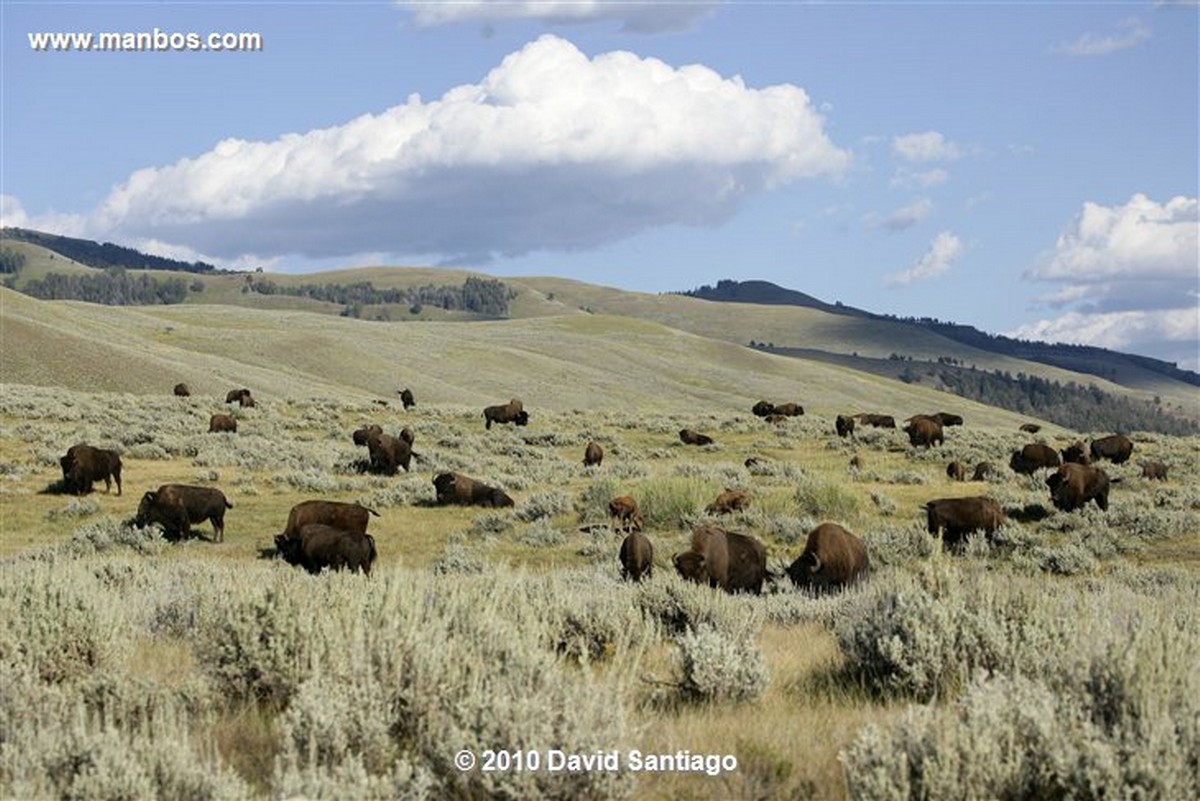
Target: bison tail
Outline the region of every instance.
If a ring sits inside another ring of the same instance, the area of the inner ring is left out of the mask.
[[[224,499],[224,501],[225,507],[230,509],[234,508],[234,506],[228,499]]]
[[[367,507],[362,507],[372,515],[379,517],[379,513],[375,510],[371,508]]]

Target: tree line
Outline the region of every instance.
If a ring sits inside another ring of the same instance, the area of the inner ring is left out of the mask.
[[[369,282],[359,282],[351,284],[320,284],[282,285],[269,279],[247,276],[247,290],[265,295],[281,295],[306,298],[343,305],[348,308],[360,308],[367,305],[400,304],[408,305],[414,312],[419,312],[421,307],[427,305],[447,310],[457,310],[495,317],[507,317],[510,300],[517,294],[501,281],[468,276],[462,286],[443,285],[439,286],[430,284],[418,287],[394,288],[378,288]]]
[[[90,240],[67,237],[14,227],[7,227],[0,230],[0,238],[31,243],[53,251],[82,264],[101,269],[118,268],[141,270],[145,269],[200,273],[216,271],[215,265],[200,261],[190,262],[147,254],[134,249],[107,242],[100,243]]]
[[[90,274],[68,274],[50,273],[42,279],[28,282],[20,291],[33,297],[46,300],[77,300],[114,306],[175,304],[183,302],[189,291],[189,282],[183,278],[159,279],[144,273],[131,274],[120,267]],[[202,290],[203,285],[198,279],[191,282],[193,290]]]

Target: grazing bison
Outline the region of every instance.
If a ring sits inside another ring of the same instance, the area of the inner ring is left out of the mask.
[[[985,461],[976,464],[971,481],[986,481],[988,477],[993,471],[992,463]]]
[[[1155,460],[1142,463],[1142,471],[1141,476],[1146,479],[1155,480],[1166,481],[1168,469],[1166,464],[1161,461]]]
[[[121,476],[122,465],[119,454],[114,450],[96,448],[82,442],[70,447],[60,461],[65,489],[80,496],[91,491],[93,483],[102,479],[105,483],[105,491],[110,493],[112,482],[116,484],[118,497],[122,493]]]
[[[609,503],[608,507],[610,518],[623,526],[625,530],[641,530],[644,522],[634,498],[625,495],[613,498]]]
[[[935,444],[944,444],[944,438],[942,425],[936,418],[924,416],[916,416],[903,429],[909,436],[910,444],[915,447],[921,446],[928,448]]]
[[[251,394],[250,390],[245,388],[244,388],[230,390],[227,394],[225,401],[226,404],[237,402],[241,403],[243,398],[249,397]]]
[[[865,578],[869,570],[869,560],[866,547],[862,540],[835,523],[823,523],[809,532],[804,550],[786,569],[786,573],[796,587],[811,588],[822,593],[838,589]]]
[[[835,420],[835,429],[838,436],[840,437],[853,436],[855,427],[855,419],[850,416],[838,415]]]
[[[1091,455],[1093,460],[1107,459],[1116,464],[1122,464],[1129,459],[1133,449],[1133,443],[1128,437],[1121,435],[1111,435],[1092,441],[1090,448]]]
[[[377,425],[369,425],[354,431],[352,435],[352,441],[357,446],[366,446],[370,438],[373,436],[383,435],[383,431],[381,427]]]
[[[276,535],[275,542],[277,551],[285,561],[316,575],[324,569],[360,571],[368,577],[377,554],[374,538],[370,535],[362,532],[345,530],[321,523],[311,523],[301,527],[294,537]]]
[[[1057,471],[1046,479],[1046,484],[1050,489],[1052,504],[1061,511],[1072,511],[1083,507],[1089,501],[1093,500],[1102,511],[1106,511],[1108,507],[1108,494],[1112,482],[1107,474],[1102,469],[1088,465],[1068,463],[1059,467]]]
[[[400,398],[404,409],[406,410],[414,406],[415,406],[415,399],[413,393],[408,387],[399,391]]]
[[[966,467],[961,461],[953,461],[948,464],[946,471],[948,477],[954,481],[964,481],[966,476]]]
[[[177,383],[173,389],[173,394],[178,397],[190,397],[190,389],[186,383]]]
[[[1034,423],[1024,423],[1019,428],[1020,431],[1028,433],[1035,434],[1041,430],[1041,425]]]
[[[408,473],[412,455],[412,432],[406,427],[399,438],[383,433],[369,435],[366,443],[372,468],[377,472],[387,475],[394,475],[400,466]]]
[[[679,439],[686,445],[699,445],[697,446],[709,445],[713,443],[712,437],[705,435],[686,428],[679,431]]]
[[[804,409],[800,404],[791,402],[775,405],[772,413],[789,417],[800,416],[804,415]]]
[[[437,475],[433,480],[438,504],[474,505],[492,507],[510,507],[515,505],[513,499],[500,489],[458,473],[448,472]]]
[[[522,401],[517,398],[513,398],[506,404],[489,406],[484,409],[485,427],[490,430],[493,422],[502,423],[512,423],[519,426],[526,426],[528,421],[528,413],[524,411]]]
[[[584,467],[599,466],[602,461],[604,453],[602,447],[594,441],[590,441],[586,446],[583,461]]]
[[[943,427],[961,426],[964,421],[962,416],[955,414],[943,412],[939,412],[929,416],[939,421]]]
[[[936,535],[941,531],[944,542],[948,545],[957,545],[972,531],[982,531],[989,536],[1005,522],[1006,517],[998,502],[985,496],[959,498],[939,499],[931,501],[924,506],[927,516],[927,526],[929,534]]]
[[[744,510],[750,506],[750,497],[747,492],[740,490],[725,490],[710,504],[706,508],[706,513],[710,515],[721,515]]]
[[[208,520],[212,521],[214,541],[223,541],[225,511],[234,507],[220,490],[214,488],[174,484],[166,484],[153,491],[146,492],[139,504],[135,520],[137,526],[145,526],[156,523],[163,527],[164,535],[169,539],[176,540],[191,536],[191,524]]]
[[[1065,463],[1090,464],[1091,458],[1086,447],[1082,441],[1077,441],[1060,451],[1061,461]]]
[[[674,561],[676,569],[685,579],[698,583],[720,588],[729,593],[746,592],[760,594],[766,575],[766,552],[763,544],[753,537],[725,530],[717,526],[706,524],[694,529],[690,550],[676,555]]]
[[[622,566],[622,578],[640,582],[642,578],[651,576],[653,567],[653,546],[647,537],[639,531],[632,531],[627,534],[620,547],[619,560]]]
[[[1019,451],[1015,451],[1010,458],[1010,468],[1015,472],[1020,474],[1033,475],[1038,469],[1056,467],[1061,464],[1059,454],[1051,447],[1042,443],[1031,443],[1026,445]]]
[[[295,538],[304,526],[319,523],[346,531],[365,534],[370,515],[379,516],[377,511],[358,504],[324,500],[308,500],[295,505],[290,511],[285,529],[281,536],[285,538]]]
[[[758,417],[765,417],[775,412],[775,405],[765,400],[759,400],[752,408],[752,414]]]
[[[894,416],[869,413],[861,413],[853,416],[865,425],[869,425],[873,427],[892,428],[896,428]]]
[[[231,414],[215,414],[210,417],[210,421],[208,431],[211,433],[229,432],[236,433],[237,429],[237,421]]]

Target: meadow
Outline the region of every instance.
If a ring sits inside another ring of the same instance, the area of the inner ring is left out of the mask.
[[[255,409],[237,409],[238,434],[204,433],[222,398],[92,392],[6,383],[0,392],[0,797],[96,799],[697,798],[1187,798],[1200,796],[1200,631],[1200,464],[1197,440],[1136,433],[1133,461],[1105,469],[1118,478],[1108,511],[1053,512],[1042,477],[1018,476],[1006,468],[1009,452],[1033,438],[993,419],[949,429],[944,446],[915,452],[902,432],[868,428],[851,441],[834,436],[832,415],[811,412],[777,427],[723,404],[701,409],[541,408],[528,396],[529,427],[484,429],[479,407],[420,402],[412,411],[366,398],[261,396]],[[812,597],[775,582],[760,597],[730,596],[680,581],[670,565],[713,498],[724,488],[749,490],[753,505],[722,523],[762,539],[776,571],[800,553],[807,531],[824,520],[838,521],[867,541],[873,564],[869,582],[835,596]],[[369,524],[380,555],[372,575],[306,574],[269,556],[291,506],[310,497],[362,502],[381,513]],[[174,545],[130,522],[143,492],[171,482],[220,487],[231,501],[223,543],[208,542],[209,523],[196,525],[198,537]],[[987,493],[1023,517],[954,554],[925,532],[921,504],[933,498]],[[606,502],[623,493],[639,500],[655,550],[654,576],[639,586],[621,581]],[[56,494],[60,455],[80,440],[122,452],[124,493]],[[349,434],[368,422],[416,433],[411,474],[371,476]],[[500,486],[517,500],[513,510],[436,507],[431,477],[453,469]],[[657,771],[631,757],[682,752],[702,758],[697,770]],[[951,482],[944,473],[950,459],[997,466],[986,482]],[[553,762],[557,753],[618,758],[618,769],[570,770]],[[1169,482],[1143,480],[1136,463],[1152,457],[1170,465]],[[685,426],[713,435],[712,446],[684,447],[675,434]],[[583,447],[593,439],[606,450],[600,467],[582,466]],[[481,761],[466,772],[454,760],[465,748]],[[1060,447],[1076,436],[1052,430],[1047,441]],[[492,768],[483,770],[487,750],[506,752]],[[900,417],[933,408],[893,409]]]

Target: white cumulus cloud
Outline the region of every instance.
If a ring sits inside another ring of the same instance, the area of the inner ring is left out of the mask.
[[[948,161],[958,159],[962,154],[962,149],[956,144],[946,139],[940,132],[930,131],[895,137],[892,142],[892,152],[906,161],[919,162]]]
[[[1012,338],[1097,346],[1124,352],[1138,352],[1152,355],[1193,371],[1200,371],[1200,308],[1194,295],[1190,307],[1169,310],[1141,311],[1136,310],[1105,313],[1084,313],[1073,311],[1054,318],[1022,326],[1008,333]]]
[[[743,198],[803,179],[840,174],[848,167],[851,155],[833,144],[804,90],[789,83],[756,89],[697,64],[678,68],[622,50],[589,57],[565,40],[548,34],[506,57],[478,83],[460,86],[429,102],[413,94],[406,103],[329,128],[285,135],[272,141],[225,140],[200,156],[137,171],[111,193],[89,217],[88,228],[98,235],[174,242],[221,259],[291,253],[317,258],[369,251],[429,255],[448,260],[519,254],[539,249],[586,249],[667,224],[713,225],[733,215]]]
[[[959,238],[950,231],[942,231],[934,239],[927,250],[910,269],[889,275],[886,282],[889,287],[902,286],[931,279],[944,273],[954,267],[964,252],[965,247]]]
[[[549,24],[578,24],[615,21],[620,23],[623,31],[638,33],[655,33],[685,30],[698,20],[711,13],[719,2],[629,2],[606,0],[457,0],[453,2],[413,3],[400,0],[397,5],[410,10],[418,25],[431,26],[468,22],[490,23],[513,19],[533,19]]]

